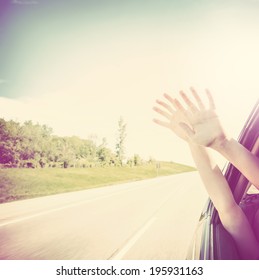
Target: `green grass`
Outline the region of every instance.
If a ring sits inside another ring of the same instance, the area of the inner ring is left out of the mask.
[[[164,176],[196,170],[192,167],[175,163],[161,162],[158,171],[155,164],[150,164],[137,167],[123,167],[89,168],[81,169],[77,168],[61,169],[57,168],[35,169],[0,169],[0,203],[54,194],[87,189],[115,184],[151,178],[158,176]]]

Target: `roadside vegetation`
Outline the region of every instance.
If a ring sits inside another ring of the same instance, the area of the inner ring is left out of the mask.
[[[126,124],[121,117],[118,122],[117,141],[115,151],[112,151],[108,146],[107,139],[103,137],[102,141],[98,141],[98,137],[94,135],[90,135],[87,139],[82,139],[76,136],[66,137],[61,137],[53,134],[52,128],[50,128],[45,125],[35,124],[31,121],[27,121],[21,124],[12,120],[8,121],[0,118],[0,168],[62,168],[67,168],[76,167],[80,168],[97,167],[122,166],[124,164],[139,165],[143,162],[138,155],[134,155],[126,160],[125,155]]]
[[[160,162],[162,163],[149,163],[144,165],[132,167],[128,166],[120,167],[108,167],[104,168],[100,167],[90,168],[71,168],[67,169],[61,168],[24,169],[16,168],[0,170],[0,203],[12,201],[67,192],[82,190],[121,183],[152,178],[159,176],[165,176],[185,172],[194,171],[194,168],[176,163]]]
[[[45,125],[35,124],[30,120],[22,124],[14,121],[7,121],[0,118],[0,203],[60,193],[80,190],[104,186],[126,182],[186,172],[195,170],[194,168],[176,163],[159,162],[151,158],[147,161],[143,160],[137,153],[128,158],[125,157],[126,124],[121,117],[118,122],[117,141],[114,151],[109,148],[105,137],[98,145],[96,136],[91,136],[87,139],[82,139],[76,136],[64,137],[53,135],[52,129]]]

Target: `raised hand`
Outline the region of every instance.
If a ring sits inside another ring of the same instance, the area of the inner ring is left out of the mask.
[[[184,129],[179,125],[184,123],[187,124],[188,122],[184,112],[184,109],[178,100],[173,98],[167,94],[164,94],[164,96],[167,100],[167,102],[164,102],[160,100],[156,100],[156,103],[160,105],[158,108],[157,106],[153,107],[154,112],[155,111],[166,119],[168,121],[156,119],[152,120],[159,125],[168,128],[173,131],[176,135],[186,141],[190,141],[188,135]]]
[[[178,99],[175,99],[166,94],[163,96],[167,99],[167,103],[159,100],[155,101],[160,105],[158,108],[156,105],[153,109],[159,114],[164,117],[167,121],[163,121],[158,119],[154,119],[154,122],[162,126],[170,129],[179,137],[188,142],[193,142],[199,145],[208,146],[219,145],[221,141],[225,139],[225,135],[215,110],[215,105],[212,97],[208,89],[206,92],[209,102],[209,108],[207,108],[195,90],[191,88],[192,94],[196,102],[191,101],[189,97],[181,90],[180,94],[185,104],[186,108],[182,105]]]

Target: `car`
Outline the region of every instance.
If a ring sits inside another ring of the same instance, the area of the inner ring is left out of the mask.
[[[210,199],[209,198],[203,209],[192,241],[189,247],[186,259],[191,260],[236,260],[240,259],[235,243],[232,237],[224,228],[221,223],[218,213]],[[248,220],[251,222],[256,211],[259,207],[259,190],[254,187],[241,173],[238,169],[234,167],[231,163],[227,163],[225,168],[223,170],[224,175],[229,184],[235,199],[247,216]],[[259,102],[258,100],[249,116],[242,130],[238,139],[239,142],[254,154],[259,155]]]

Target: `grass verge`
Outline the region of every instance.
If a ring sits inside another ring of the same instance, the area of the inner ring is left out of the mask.
[[[158,170],[155,164],[151,164],[135,167],[121,167],[91,168],[81,169],[77,168],[61,169],[56,168],[36,169],[0,169],[0,203],[36,197],[81,190],[110,185],[127,182],[152,178],[158,176],[165,176],[185,172],[195,171],[195,168],[180,164],[175,163],[161,162]]]

